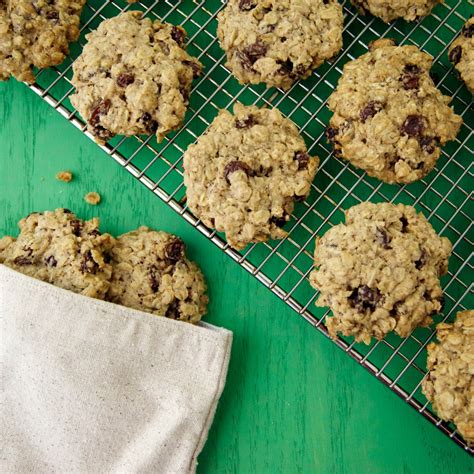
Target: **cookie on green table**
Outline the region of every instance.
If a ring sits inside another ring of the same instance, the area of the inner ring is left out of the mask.
[[[438,279],[447,272],[452,246],[447,238],[438,236],[428,221],[411,206],[397,205],[387,203],[377,204],[367,202],[353,207],[346,211],[345,223],[334,226],[322,237],[317,240],[315,254],[315,268],[310,277],[310,284],[321,293],[315,305],[331,307],[333,315],[326,322],[330,335],[335,338],[339,332],[345,336],[354,336],[356,341],[369,344],[372,338],[382,339],[392,330],[402,337],[407,337],[418,326],[427,326],[432,323],[432,316],[442,309],[443,293]]]
[[[424,177],[434,168],[441,153],[441,147],[448,142],[455,139],[462,123],[462,118],[456,114],[449,105],[451,98],[442,94],[435,85],[429,74],[433,58],[414,46],[396,46],[392,40],[382,39],[373,43],[367,53],[345,65],[337,87],[329,99],[328,106],[334,112],[327,130],[327,137],[334,147],[335,154],[349,161],[353,165],[366,171],[368,175],[389,183],[410,183]]]
[[[204,134],[200,136],[195,144],[190,145],[184,155],[184,183],[186,187],[187,203],[191,211],[209,227],[225,233],[228,242],[234,249],[242,249],[250,243],[283,238],[288,234],[282,228],[289,219],[296,201],[304,201],[308,195],[320,160],[309,155],[304,141],[295,125],[277,110],[235,104],[233,114],[225,110],[221,111]]]
[[[430,372],[422,384],[423,392],[431,403],[439,417],[456,425],[458,432],[462,435],[469,445],[474,445],[474,310],[467,310],[458,313],[454,324],[442,323],[436,327],[438,343],[430,343],[427,348],[428,352],[428,368]]]
[[[137,134],[156,135],[158,141],[162,140],[165,135],[181,126],[188,106],[192,82],[201,72],[201,65],[199,61],[188,54],[184,48],[185,32],[183,28],[142,17],[141,12],[135,11],[120,14],[116,17],[103,21],[96,30],[87,35],[87,43],[73,67],[74,72],[72,83],[77,90],[71,97],[71,102],[86,121],[88,129],[99,143],[104,143],[115,135],[124,135],[128,136]]]
[[[162,231],[153,231],[146,227],[141,227],[137,230],[124,234],[117,238],[111,252],[113,271],[111,283],[107,297],[109,301],[129,307],[177,320],[193,323],[197,323],[206,312],[208,300],[206,294],[206,286],[203,275],[197,265],[186,258],[184,243],[180,238]]]
[[[227,66],[241,83],[265,83],[270,87],[280,87],[288,90],[296,80],[306,78],[325,61],[337,55],[342,46],[343,15],[341,6],[337,0],[230,0],[218,16],[219,23],[217,33],[220,44],[227,56]]]
[[[20,272],[30,276],[83,295],[102,299],[108,291],[112,268],[108,261],[107,253],[112,246],[114,239],[108,234],[101,234],[99,230],[99,220],[96,218],[86,221],[79,219],[67,209],[58,209],[54,211],[34,212],[19,222],[20,232],[18,238],[6,237],[0,240],[0,262]]]

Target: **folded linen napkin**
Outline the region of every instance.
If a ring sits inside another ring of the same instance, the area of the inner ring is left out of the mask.
[[[197,457],[205,442],[226,377],[232,339],[230,331],[202,323],[196,326],[163,318],[72,293],[26,276],[0,265],[0,294],[2,385],[1,472],[171,473],[195,472]]]

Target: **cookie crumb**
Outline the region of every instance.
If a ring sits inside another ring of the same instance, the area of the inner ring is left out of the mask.
[[[101,199],[101,196],[96,192],[89,192],[84,196],[84,200],[89,204],[94,206],[100,203]]]
[[[56,174],[56,179],[63,182],[68,183],[72,180],[73,176],[71,172],[69,171],[61,171]]]

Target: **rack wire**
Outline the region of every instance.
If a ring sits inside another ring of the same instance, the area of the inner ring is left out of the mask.
[[[308,276],[312,268],[315,237],[343,220],[343,210],[366,200],[412,204],[425,214],[437,231],[451,240],[454,248],[448,275],[442,280],[446,302],[443,315],[436,322],[453,319],[457,311],[472,308],[472,237],[469,233],[472,226],[472,174],[473,132],[472,97],[456,75],[447,58],[447,48],[473,10],[466,0],[448,0],[435,8],[430,16],[417,23],[396,22],[387,25],[372,17],[359,15],[347,0],[343,4],[345,18],[344,49],[333,63],[323,65],[307,80],[296,83],[288,92],[257,86],[240,86],[225,67],[225,57],[216,40],[217,13],[225,5],[223,0],[194,1],[142,0],[132,6],[121,0],[89,0],[86,4],[80,41],[71,47],[71,56],[60,67],[39,71],[32,90],[92,139],[82,119],[70,104],[72,64],[85,42],[84,35],[105,19],[132,8],[141,10],[150,17],[183,26],[188,32],[188,51],[204,63],[204,75],[194,83],[189,110],[182,128],[158,145],[154,137],[116,137],[100,148],[131,174],[322,333],[328,335],[323,319],[330,313],[313,305],[319,294],[309,286]],[[182,153],[208,126],[220,108],[230,108],[237,101],[250,105],[277,107],[298,125],[310,151],[321,158],[321,165],[306,203],[298,204],[287,226],[288,237],[281,241],[257,244],[238,253],[227,245],[223,236],[204,226],[186,207],[182,175]],[[443,154],[434,171],[419,182],[406,186],[386,185],[332,156],[331,148],[324,138],[324,131],[330,116],[326,103],[341,74],[344,63],[366,52],[368,43],[380,37],[395,38],[399,44],[414,44],[434,56],[433,77],[443,93],[453,97],[452,106],[465,120],[456,140],[444,147]],[[426,375],[426,346],[435,336],[434,325],[430,328],[419,328],[406,339],[391,335],[368,346],[357,344],[351,338],[341,337],[333,342],[471,455],[473,451],[456,431],[454,426],[439,419],[421,392],[421,384]]]

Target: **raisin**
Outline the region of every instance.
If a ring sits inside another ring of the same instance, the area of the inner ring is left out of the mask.
[[[189,61],[185,60],[187,61],[183,61],[183,64],[187,66],[192,68],[193,74],[193,78],[196,78],[200,76],[201,72],[201,67],[199,63],[193,61]]]
[[[337,135],[338,133],[338,129],[331,127],[327,127],[326,131],[325,133],[328,140],[328,141],[332,142]]]
[[[100,124],[101,118],[102,115],[106,115],[110,109],[111,105],[111,101],[108,99],[100,100],[97,104],[93,109],[90,117],[89,122],[93,129],[93,133],[100,138],[107,140],[115,136],[108,130]]]
[[[50,257],[45,258],[45,262],[46,266],[52,267],[56,267],[57,265],[57,261],[53,255],[49,256]]]
[[[374,311],[378,304],[382,299],[382,296],[380,292],[377,288],[373,289],[366,285],[362,285],[355,289],[354,289],[349,298],[352,302],[353,306],[360,311],[369,310]]]
[[[406,232],[408,225],[409,224],[407,218],[403,216],[400,219],[400,221],[402,225],[402,232]]]
[[[224,176],[228,184],[230,184],[229,177],[229,175],[237,171],[243,171],[248,177],[254,176],[254,173],[252,169],[245,163],[241,161],[231,161],[225,166],[224,171]]]
[[[129,73],[123,73],[119,75],[117,79],[117,83],[120,87],[124,87],[124,88],[133,83],[135,79],[134,75]]]
[[[147,132],[147,133],[151,134],[155,133],[158,128],[158,122],[152,118],[151,114],[147,112],[145,112],[139,119],[143,124]]]
[[[415,265],[416,269],[420,270],[425,264],[427,255],[425,250],[423,249],[421,249],[420,257],[416,262],[415,260]]]
[[[242,50],[237,52],[242,65],[246,69],[251,69],[255,62],[266,54],[267,50],[267,46],[261,42],[257,41],[257,42],[253,44],[248,46]]]
[[[239,5],[239,9],[242,11],[249,11],[255,8],[256,6],[254,0],[240,0]]]
[[[149,276],[148,274],[150,286],[153,293],[155,293],[158,291],[160,284],[160,274],[156,266],[152,266],[150,269]]]
[[[78,219],[74,219],[70,221],[70,225],[72,229],[72,233],[76,236],[79,236],[82,230],[82,224]]]
[[[404,69],[404,73],[401,78],[402,83],[405,90],[411,90],[419,88],[421,70],[417,65],[407,64]]]
[[[96,125],[93,129],[93,134],[98,137],[106,141],[112,138],[114,135],[113,133],[101,125]]]
[[[22,266],[24,265],[28,265],[32,263],[32,261],[27,257],[23,256],[19,256],[14,259],[13,262],[16,265]]]
[[[100,100],[95,106],[92,111],[89,121],[90,124],[94,127],[100,124],[100,119],[102,115],[106,115],[109,111],[111,106],[111,102],[108,98],[104,100]]]
[[[429,137],[425,136],[420,138],[419,141],[420,146],[422,150],[429,154],[433,154],[436,150],[437,147],[439,143],[439,139],[435,137]]]
[[[182,96],[184,101],[187,102],[189,101],[189,92],[184,88],[180,88],[179,91]]]
[[[176,238],[165,246],[165,257],[168,262],[173,264],[184,258],[185,246],[184,242],[180,238]]]
[[[294,157],[294,158],[298,163],[298,170],[300,170],[307,169],[310,158],[310,157],[307,153],[303,152],[297,152]]]
[[[291,77],[292,77],[296,76],[293,73],[294,66],[293,62],[289,59],[285,60],[287,61],[277,61],[280,65],[279,73],[283,75],[287,75]]]
[[[180,46],[182,46],[184,42],[185,36],[185,32],[180,28],[176,26],[173,26],[171,32],[171,36],[174,41]]]
[[[420,74],[421,72],[421,70],[417,65],[413,64],[406,64],[404,68],[404,72],[410,74]]]
[[[165,313],[165,317],[172,319],[179,319],[179,318],[181,314],[179,307],[179,302],[180,301],[175,298],[168,307]]]
[[[46,14],[46,18],[49,20],[59,20],[59,13],[57,11],[53,10],[51,11],[50,11]]]
[[[390,243],[392,239],[385,228],[380,227],[376,227],[376,237],[378,241],[382,246],[382,247],[386,249],[390,248]]]
[[[411,137],[418,137],[422,136],[423,132],[425,129],[425,122],[424,118],[420,115],[409,115],[403,124],[401,129],[403,133]]]
[[[467,38],[472,38],[472,37],[474,33],[474,23],[473,23],[469,25],[467,25],[467,24],[463,26],[462,31],[462,35]]]
[[[360,114],[360,118],[363,123],[369,118],[371,118],[376,115],[379,111],[383,109],[383,105],[381,102],[377,101],[371,101],[361,110]]]
[[[235,124],[236,128],[239,129],[246,129],[252,127],[256,123],[253,115],[249,115],[249,116],[243,119],[236,119]]]
[[[274,224],[276,226],[280,228],[284,227],[285,223],[286,225],[287,220],[285,215],[281,216],[273,216],[270,218],[270,222]]]
[[[82,273],[86,273],[95,274],[97,271],[99,266],[98,266],[97,262],[93,259],[92,254],[90,250],[89,250],[87,251],[86,251],[83,257],[81,264],[80,269]]]
[[[462,47],[459,45],[455,47],[449,52],[449,60],[455,65],[457,65],[461,59],[462,55]]]

